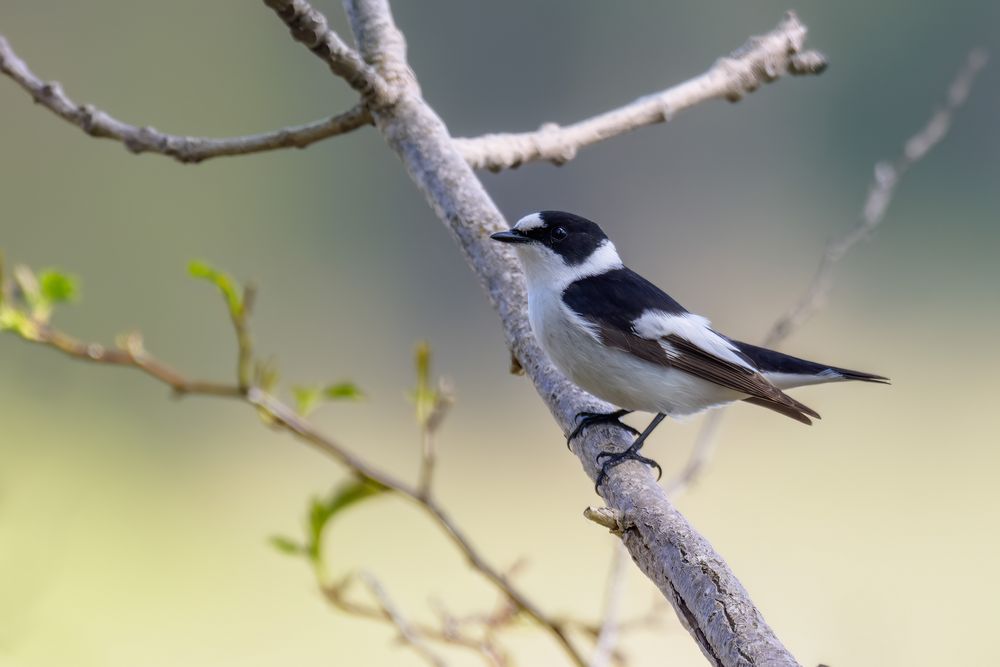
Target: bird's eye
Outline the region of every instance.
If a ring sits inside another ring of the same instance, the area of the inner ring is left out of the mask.
[[[552,230],[551,234],[551,238],[553,242],[559,242],[565,239],[568,235],[567,230],[563,227],[557,227]]]

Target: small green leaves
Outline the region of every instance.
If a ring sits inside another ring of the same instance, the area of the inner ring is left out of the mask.
[[[308,416],[316,406],[320,399],[321,395],[321,390],[317,387],[312,387],[296,386],[292,388],[292,392],[295,399],[298,413],[302,416]]]
[[[416,345],[415,354],[415,361],[417,380],[416,386],[410,395],[415,405],[417,422],[422,430],[432,432],[436,430],[448,409],[455,400],[452,391],[447,381],[439,380],[435,385],[431,376],[431,353],[430,346],[425,340]]]
[[[64,273],[53,270],[45,270],[38,276],[29,268],[22,265],[15,266],[13,270],[13,286],[7,283],[3,271],[2,257],[0,257],[0,330],[12,331],[29,340],[37,339],[40,326],[47,324],[51,318],[55,305],[74,300],[78,293],[78,284],[76,279]]]
[[[433,413],[437,400],[437,393],[432,386],[430,376],[431,351],[429,345],[426,341],[422,341],[416,345],[415,354],[415,359],[417,383],[412,395],[416,410],[416,420],[421,427],[425,426]]]
[[[25,312],[5,304],[0,304],[0,331],[11,331],[25,339],[34,340],[37,338],[38,334],[37,326]]]
[[[341,382],[324,387],[314,386],[296,386],[292,388],[293,395],[296,401],[297,409],[300,415],[307,416],[318,406],[320,400],[341,401],[347,400],[354,401],[363,400],[365,396],[358,386],[350,382]]]
[[[255,293],[253,286],[249,285],[241,289],[238,283],[230,276],[201,261],[190,261],[188,267],[188,272],[193,277],[205,280],[215,285],[224,297],[236,335],[238,350],[237,374],[240,388],[245,391],[250,388],[255,370],[253,342],[248,325],[249,314],[252,309]]]
[[[276,359],[272,357],[262,361],[256,361],[253,374],[254,380],[254,384],[262,390],[272,394],[280,379],[280,373],[278,368]]]
[[[205,280],[214,284],[224,296],[231,314],[234,318],[242,317],[244,309],[243,297],[238,283],[229,275],[216,269],[205,262],[197,261],[191,261],[188,266],[188,272],[193,277]]]
[[[270,545],[278,551],[287,555],[307,557],[317,572],[323,572],[323,541],[325,533],[333,519],[349,508],[361,502],[386,492],[388,488],[372,480],[354,479],[343,484],[335,489],[327,497],[314,497],[310,503],[307,518],[305,541],[301,542],[285,536],[274,536],[269,539]]]
[[[330,400],[363,400],[365,396],[358,386],[350,382],[343,382],[327,386],[323,391],[323,396]]]
[[[288,555],[296,556],[306,553],[306,549],[304,546],[292,539],[284,536],[277,535],[269,538],[269,542],[278,552]]]
[[[43,300],[49,304],[65,303],[75,300],[78,295],[78,283],[75,278],[63,273],[53,270],[46,270],[41,273],[39,277],[40,293]]]
[[[332,520],[346,509],[386,491],[387,487],[370,480],[354,480],[341,485],[325,498],[314,498],[310,505],[308,520],[308,540],[305,551],[314,563],[322,562],[322,545],[324,532]]]

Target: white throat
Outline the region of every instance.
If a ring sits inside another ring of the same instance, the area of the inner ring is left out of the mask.
[[[598,275],[624,266],[611,240],[604,240],[584,262],[576,265],[568,265],[562,257],[548,248],[535,244],[527,244],[516,247],[525,271],[529,292],[540,290],[553,290],[560,293],[573,282],[589,276]]]

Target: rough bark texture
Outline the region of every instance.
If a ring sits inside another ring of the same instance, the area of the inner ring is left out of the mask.
[[[56,85],[38,80],[0,36],[0,70],[28,91],[37,102],[92,135],[118,140],[134,151],[158,152],[185,161],[307,144],[373,122],[442,221],[448,226],[500,317],[507,344],[565,433],[572,429],[578,412],[613,409],[569,383],[549,362],[532,335],[526,314],[526,292],[521,270],[509,248],[489,241],[489,234],[509,226],[473,172],[473,168],[504,169],[531,160],[567,161],[582,147],[652,123],[665,121],[678,111],[713,98],[734,100],[786,74],[815,74],[826,65],[821,54],[803,50],[806,28],[790,13],[773,31],[755,38],[690,81],[565,128],[550,125],[535,133],[489,135],[474,139],[453,139],[441,119],[422,97],[417,80],[406,60],[404,35],[395,27],[387,0],[344,0],[359,50],[349,47],[330,27],[325,17],[305,0],[263,0],[291,30],[291,34],[361,95],[361,105],[345,114],[312,124],[254,136],[222,139],[179,137],[124,123],[89,105],[77,105]],[[709,660],[715,665],[796,665],[796,661],[781,644],[725,562],[673,506],[646,466],[630,461],[613,469],[600,490],[610,510],[602,515],[619,532],[635,563],[660,589]],[[467,541],[435,503],[424,503],[482,572],[505,589],[513,602],[552,629],[577,663],[584,663],[564,632],[513,590],[500,573],[474,558]],[[597,479],[596,455],[609,448],[625,449],[631,442],[621,429],[602,427],[589,429],[572,444],[589,478]],[[181,391],[247,396],[251,402],[266,408],[256,388],[229,388],[187,383],[164,367],[154,367],[127,356],[104,361],[135,365]],[[372,480],[380,476],[335,447],[271,405],[269,412],[289,430],[340,458]],[[72,341],[40,340],[79,357],[89,355]],[[419,500],[419,491],[404,492]]]
[[[357,42],[367,60],[377,62],[386,80],[402,88],[395,103],[373,111],[376,126],[443,222],[449,227],[499,314],[509,346],[564,431],[569,432],[579,411],[611,409],[568,382],[550,363],[533,338],[527,318],[525,288],[521,270],[509,250],[489,241],[488,234],[509,226],[433,109],[424,101],[406,62],[404,39],[392,21],[386,0],[345,0]],[[637,565],[661,589],[712,664],[722,665],[792,665],[799,664],[780,643],[726,563],[671,504],[647,467],[632,462],[616,467],[600,490],[608,504],[621,518],[624,541]],[[622,432],[612,428],[593,428],[574,442],[574,449],[591,479],[597,479],[596,455],[610,445],[623,449],[630,444]],[[788,58],[796,51],[784,43],[779,50]],[[745,80],[740,83],[742,89],[753,88]]]

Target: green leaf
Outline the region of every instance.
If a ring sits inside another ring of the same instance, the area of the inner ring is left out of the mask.
[[[425,426],[432,414],[437,401],[437,393],[432,386],[430,369],[431,359],[431,353],[430,346],[425,340],[416,345],[415,354],[415,360],[417,379],[417,384],[412,394],[416,409],[416,418],[419,425]]]
[[[262,361],[256,361],[254,371],[255,384],[265,392],[272,393],[280,378],[280,373],[278,368],[276,359],[272,357]]]
[[[365,395],[359,387],[353,383],[349,382],[343,382],[331,385],[323,389],[323,396],[328,399],[333,400],[361,400],[365,398]]]
[[[269,540],[270,545],[278,551],[285,554],[294,556],[303,554],[306,550],[304,546],[292,539],[284,536],[277,535],[271,537]]]
[[[292,392],[296,402],[298,413],[303,416],[308,416],[317,406],[321,399],[333,401],[350,400],[361,400],[365,398],[364,393],[355,384],[348,382],[343,382],[325,387],[313,386],[292,386]]]
[[[55,270],[44,270],[39,277],[40,294],[42,298],[50,304],[62,303],[75,300],[78,295],[78,281],[73,277]]]
[[[219,271],[205,262],[197,261],[190,261],[188,267],[188,272],[193,277],[206,280],[214,284],[222,293],[233,316],[238,317],[242,315],[244,305],[239,285],[232,277],[225,273]]]
[[[29,315],[21,310],[5,305],[0,305],[0,331],[11,331],[25,339],[34,340],[38,337],[38,327]]]
[[[333,518],[348,508],[370,498],[385,492],[388,488],[376,482],[368,480],[353,480],[342,485],[336,489],[326,498],[315,498],[311,500],[308,521],[309,538],[307,549],[310,558],[317,563],[322,562],[322,544],[324,532]]]
[[[302,416],[308,416],[315,408],[321,397],[321,391],[319,387],[293,386],[292,392],[296,402],[298,413]]]

